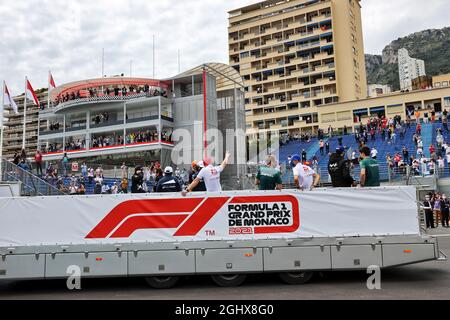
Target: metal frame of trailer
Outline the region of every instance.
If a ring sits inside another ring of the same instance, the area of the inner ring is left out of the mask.
[[[145,277],[150,285],[156,288],[171,288],[180,276],[197,275],[211,275],[217,284],[223,286],[238,286],[244,281],[247,274],[266,273],[279,273],[282,279],[289,284],[301,284],[307,282],[314,272],[331,271],[365,270],[371,266],[377,266],[382,269],[430,261],[446,261],[447,257],[440,251],[437,237],[424,234],[397,235],[348,236],[342,237],[283,238],[276,240],[230,240],[175,241],[134,241],[130,242],[40,245],[21,245],[8,247],[0,246],[0,280],[30,280],[63,279],[69,277],[68,269],[72,266],[78,266],[83,278]],[[417,223],[420,225],[420,214]]]
[[[57,279],[70,277],[67,271],[69,266],[80,266],[82,278],[125,277],[163,277],[170,279],[178,276],[193,275],[221,275],[225,281],[217,284],[225,286],[241,284],[233,281],[234,276],[256,273],[278,273],[291,274],[290,280],[295,279],[295,274],[303,275],[318,271],[366,270],[370,265],[385,268],[436,260],[446,260],[446,256],[439,250],[437,237],[429,236],[404,236],[325,238],[278,240],[228,241],[215,241],[172,243],[138,243],[126,244],[39,246],[0,248],[0,280],[30,280]],[[311,278],[307,276],[287,283],[303,283]],[[170,287],[176,283],[169,285],[161,283],[160,288]],[[229,284],[226,279],[231,279]]]

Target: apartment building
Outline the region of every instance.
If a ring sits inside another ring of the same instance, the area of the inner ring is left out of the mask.
[[[368,85],[368,97],[376,97],[382,95],[387,94],[392,92],[392,89],[390,85],[376,84],[372,84]]]
[[[5,120],[4,123],[4,128],[3,157],[7,159],[12,159],[15,153],[21,151],[23,147],[24,106],[24,94],[13,98],[19,108],[19,114],[17,115],[9,108],[5,108],[4,113]],[[28,156],[32,157],[37,150],[38,140],[38,121],[40,109],[35,105],[29,101],[27,103],[26,122],[26,126],[25,130],[26,134],[25,141],[25,149]],[[41,89],[36,92],[42,109],[47,106],[47,89]]]
[[[449,87],[450,85],[450,74],[442,74],[444,75],[440,75],[432,77],[432,81],[433,85],[434,88]]]
[[[401,90],[413,90],[412,81],[417,78],[426,75],[425,65],[424,61],[419,59],[411,58],[407,49],[403,48],[398,51],[399,77]]]
[[[305,132],[316,133],[319,127],[319,115],[321,107],[345,101],[367,98],[367,90],[360,0],[269,0],[241,8],[229,12],[229,62],[243,77],[246,89],[245,99],[246,109],[246,128],[250,140],[253,133],[274,132],[295,134]]]

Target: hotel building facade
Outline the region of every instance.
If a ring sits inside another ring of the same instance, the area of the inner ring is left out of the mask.
[[[323,107],[341,102],[367,98],[367,90],[360,0],[293,0],[287,1],[270,0],[237,9],[229,12],[229,64],[240,73],[244,80],[245,89],[246,127],[249,140],[256,139],[258,134],[267,132],[288,133],[317,133],[320,125],[319,116]]]

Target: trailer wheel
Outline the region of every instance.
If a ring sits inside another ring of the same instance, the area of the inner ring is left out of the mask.
[[[298,285],[305,284],[310,281],[314,273],[312,272],[295,272],[291,273],[280,273],[279,276],[284,283],[291,285]]]
[[[223,274],[221,275],[212,275],[211,277],[212,279],[218,286],[223,287],[237,287],[243,284],[247,277],[246,275],[230,274]]]
[[[178,281],[179,281],[179,277],[171,276],[161,276],[159,277],[146,277],[145,279],[148,285],[155,289],[169,289],[175,286]]]

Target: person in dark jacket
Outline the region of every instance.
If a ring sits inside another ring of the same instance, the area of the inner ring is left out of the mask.
[[[423,209],[425,214],[426,228],[435,228],[433,213],[433,206],[432,204],[430,195],[426,195],[425,197],[425,201],[423,203],[422,209]]]
[[[450,202],[448,198],[447,198],[445,194],[442,195],[441,206],[441,222],[443,227],[445,228],[449,228],[449,222],[450,206]]]
[[[160,179],[157,185],[156,190],[157,193],[166,193],[181,192],[182,190],[182,186],[181,182],[177,178],[173,176],[173,168],[171,167],[166,167],[164,171],[164,178]]]
[[[137,167],[136,166],[134,175],[132,177],[132,183],[131,192],[134,193],[145,193],[144,189],[143,188],[143,179],[144,177],[143,172],[141,167]]]
[[[333,187],[337,188],[340,187],[349,188],[355,186],[355,182],[353,178],[350,173],[350,169],[351,163],[343,157],[345,151],[343,147],[337,148],[335,153],[331,155],[328,165],[328,170],[331,177]]]
[[[200,162],[194,161],[192,164],[192,169],[189,173],[189,184],[191,184],[197,177],[200,172],[204,167],[204,165],[203,161],[198,161]],[[201,180],[201,181],[193,190],[193,192],[205,192],[207,191],[206,186],[203,180]]]

